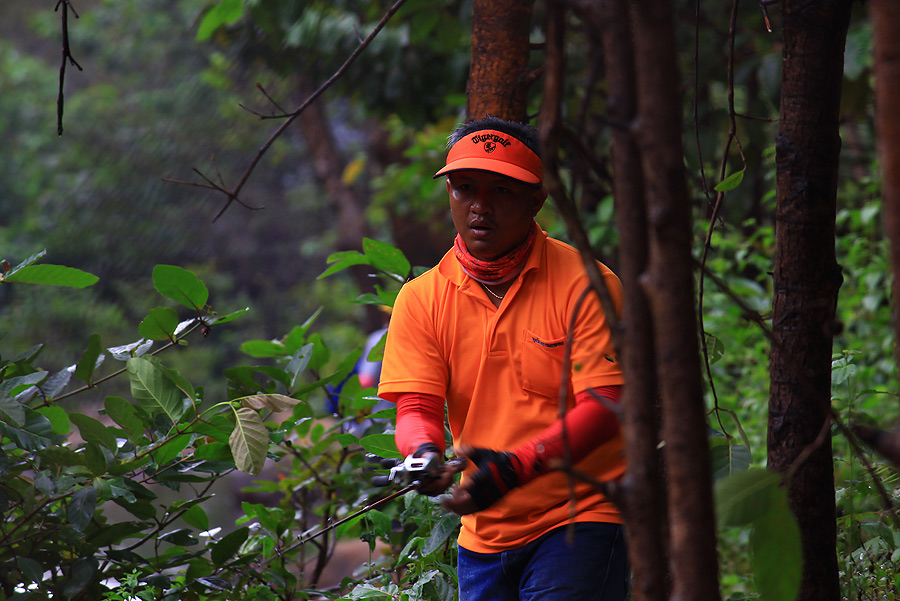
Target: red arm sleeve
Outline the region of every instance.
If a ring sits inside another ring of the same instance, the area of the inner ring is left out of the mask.
[[[521,462],[518,470],[519,486],[550,470],[549,465],[553,460],[562,460],[565,455],[565,447],[563,435],[563,421],[565,426],[572,462],[576,463],[582,459],[599,446],[612,439],[619,431],[618,419],[611,409],[593,397],[591,391],[584,391],[576,394],[576,405],[566,415],[529,442],[512,451]],[[622,386],[605,386],[592,389],[594,394],[614,402],[618,402]]]
[[[395,436],[396,445],[400,453],[405,456],[410,455],[423,444],[429,443],[437,446],[443,454],[445,448],[444,431],[444,399],[433,395],[416,393],[402,393],[397,398],[397,412]]]

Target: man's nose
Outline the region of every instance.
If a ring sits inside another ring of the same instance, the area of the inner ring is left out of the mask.
[[[492,200],[488,191],[479,191],[475,196],[471,206],[472,211],[479,214],[492,212]]]

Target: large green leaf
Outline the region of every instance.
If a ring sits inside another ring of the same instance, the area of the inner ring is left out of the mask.
[[[141,418],[137,407],[133,404],[122,397],[112,396],[107,396],[104,402],[104,405],[107,415],[127,432],[130,440],[135,441],[144,434],[145,427],[144,422]]]
[[[49,419],[35,410],[25,407],[25,421],[21,427],[10,426],[0,421],[0,435],[4,435],[10,438],[21,448],[31,451],[36,452],[54,444],[54,433],[52,425]]]
[[[739,526],[747,526],[775,507],[781,494],[781,475],[761,468],[738,472],[718,481],[715,486],[715,496],[717,520],[720,527]]]
[[[12,398],[4,392],[0,391],[0,421],[18,428],[25,424],[25,406],[21,403]]]
[[[209,38],[219,27],[232,24],[242,17],[243,13],[243,0],[219,0],[221,1],[211,7],[204,16],[200,23],[197,33],[197,41],[203,41]]]
[[[158,265],[154,267],[152,278],[157,291],[164,296],[180,303],[191,309],[199,311],[206,305],[208,298],[208,291],[204,283],[193,273],[180,267],[169,265]]]
[[[81,270],[65,266],[42,264],[40,265],[29,265],[5,277],[5,281],[79,288],[83,288],[94,284],[100,279],[96,276]]]
[[[260,473],[264,465],[269,444],[269,435],[258,413],[252,409],[243,407],[236,410],[236,424],[228,440],[235,460],[236,467],[242,471],[255,475]]]
[[[173,309],[166,307],[156,307],[149,312],[139,326],[139,332],[142,337],[154,340],[171,340],[175,338],[175,331],[179,323],[178,315]]]
[[[183,415],[185,409],[182,392],[154,363],[143,357],[135,357],[127,360],[127,368],[133,397],[139,404],[151,414],[162,412],[175,424]]]
[[[390,275],[401,282],[405,281],[410,271],[411,267],[409,262],[401,251],[395,247],[387,243],[372,239],[364,238],[363,243],[363,250],[365,254],[370,260],[372,266]]]
[[[748,469],[752,458],[750,451],[744,444],[735,444],[729,439],[722,437],[712,437],[709,442],[712,462],[713,478],[717,481],[734,473]]]
[[[248,538],[250,531],[249,527],[244,527],[236,530],[223,537],[212,546],[211,553],[211,558],[214,564],[218,566],[225,563],[232,558],[241,546]]]
[[[382,458],[395,458],[402,459],[403,457],[397,449],[393,434],[375,434],[363,437],[360,441],[360,445],[368,452]]]
[[[94,418],[78,413],[70,413],[69,418],[78,428],[83,439],[87,442],[93,442],[104,446],[114,452],[117,450],[117,430],[108,427]]]
[[[173,460],[191,443],[193,436],[189,434],[182,434],[172,438],[160,446],[154,453],[154,457],[158,465],[165,465]]]
[[[69,502],[67,508],[67,516],[69,521],[76,530],[80,531],[84,531],[90,523],[97,506],[97,495],[96,491],[92,485],[86,485],[76,491]]]
[[[440,520],[436,526],[432,529],[431,533],[422,546],[422,555],[429,555],[443,546],[445,542],[458,528],[460,524],[460,520],[458,515],[451,513],[446,513]]]
[[[795,518],[789,508],[784,490],[779,488],[780,493],[774,498],[774,506],[764,515],[754,522],[750,537],[751,555],[751,563],[760,595],[766,601],[793,601],[799,592],[802,570],[802,551],[799,528]]]

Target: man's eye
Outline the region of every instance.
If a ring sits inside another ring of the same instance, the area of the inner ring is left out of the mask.
[[[496,190],[498,194],[507,194],[511,193],[511,189],[504,187],[497,187]]]

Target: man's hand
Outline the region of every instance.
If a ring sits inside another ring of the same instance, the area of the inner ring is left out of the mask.
[[[441,502],[444,509],[462,515],[471,514],[491,506],[509,491],[519,485],[519,477],[517,471],[520,467],[520,460],[512,453],[481,448],[464,447],[457,450],[457,455],[465,458],[475,464],[477,470],[464,486],[453,489],[452,494]]]
[[[438,461],[438,467],[432,470],[427,476],[422,478],[416,492],[429,496],[436,496],[442,494],[450,487],[454,480],[454,476],[462,469],[464,462],[454,462],[444,463],[440,452],[436,445],[428,443],[420,446],[412,455],[417,458],[426,458],[430,455],[434,456]]]

